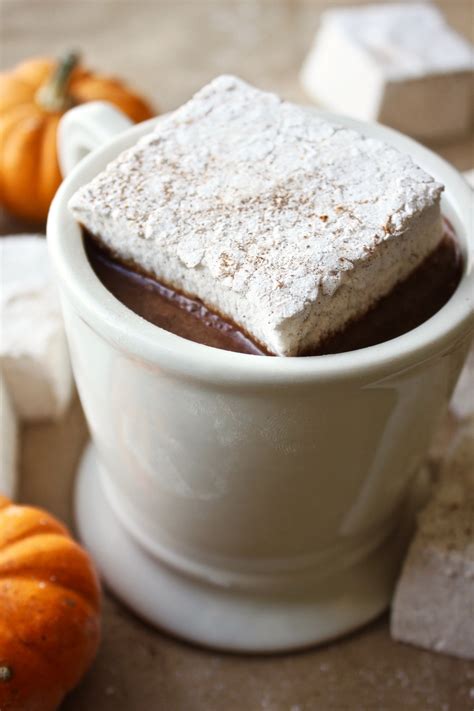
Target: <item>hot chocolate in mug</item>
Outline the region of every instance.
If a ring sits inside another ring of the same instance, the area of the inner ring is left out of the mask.
[[[133,127],[118,111],[103,103],[81,105],[64,116],[60,129],[60,159],[67,176],[55,198],[48,218],[48,242],[60,291],[75,378],[93,440],[81,462],[74,501],[79,529],[111,588],[143,618],[184,638],[217,648],[254,652],[287,650],[330,639],[358,627],[380,613],[389,602],[403,547],[401,526],[412,483],[447,405],[466,355],[474,329],[474,249],[472,192],[457,171],[429,150],[388,128],[318,111],[324,117],[382,140],[413,156],[414,161],[445,185],[441,209],[454,227],[463,253],[464,271],[456,292],[440,311],[413,331],[378,345],[342,354],[294,358],[258,356],[221,350],[185,340],[142,319],[109,293],[93,272],[85,253],[81,232],[67,208],[68,198],[119,154],[152,129],[158,118]]]

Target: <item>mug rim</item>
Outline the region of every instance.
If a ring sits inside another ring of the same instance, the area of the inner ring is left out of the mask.
[[[68,294],[89,325],[119,348],[142,360],[172,370],[212,380],[223,380],[229,383],[301,382],[347,378],[401,370],[451,348],[474,331],[474,200],[471,188],[456,169],[429,149],[395,130],[375,123],[366,122],[307,106],[322,118],[356,130],[371,137],[379,138],[412,156],[413,160],[445,185],[442,201],[442,211],[453,224],[463,252],[464,264],[463,274],[456,290],[447,303],[430,318],[417,327],[398,337],[373,346],[343,353],[300,357],[264,357],[224,350],[188,340],[147,321],[132,311],[109,292],[94,273],[86,255],[80,229],[67,207],[67,203],[72,194],[101,170],[122,151],[131,146],[143,135],[149,132],[162,116],[156,117],[131,127],[85,157],[64,180],[57,192],[50,209],[47,224],[48,245],[53,265],[60,282],[61,290]]]

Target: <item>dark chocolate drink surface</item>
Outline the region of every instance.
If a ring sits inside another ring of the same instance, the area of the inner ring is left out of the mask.
[[[460,249],[452,229],[446,222],[444,235],[439,245],[412,274],[376,303],[367,314],[349,323],[342,331],[329,337],[314,351],[301,354],[305,356],[329,354],[351,351],[384,342],[408,332],[433,316],[450,298],[459,284],[463,266]],[[119,263],[105,253],[91,235],[84,233],[84,240],[88,259],[96,275],[106,288],[127,307],[148,321],[181,337],[213,347],[226,350],[258,355],[271,355],[234,324],[210,310],[198,298],[190,298],[125,265]]]

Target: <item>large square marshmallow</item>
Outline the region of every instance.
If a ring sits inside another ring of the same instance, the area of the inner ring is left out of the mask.
[[[432,4],[407,2],[398,4],[384,4],[335,9],[324,12],[313,46],[302,68],[301,81],[307,93],[319,103],[330,109],[364,120],[375,120],[422,139],[439,139],[467,132],[471,126],[473,107],[473,79],[474,51],[472,45],[448,26],[438,9]]]
[[[10,498],[14,496],[17,488],[18,428],[17,418],[11,398],[3,376],[0,370],[0,494]]]
[[[72,374],[59,301],[52,278],[49,261],[46,240],[38,236],[25,235],[2,238],[0,242],[0,266],[1,278],[0,301],[0,365],[17,413],[20,419],[35,420],[59,417],[68,405],[72,390]]]
[[[133,263],[166,284],[202,299],[209,307],[232,319],[272,353],[291,357],[316,347],[325,337],[341,329],[351,318],[361,315],[405,277],[436,247],[443,233],[439,202],[442,186],[412,162],[411,158],[386,144],[316,117],[312,111],[281,100],[276,95],[262,92],[233,77],[223,76],[213,81],[184,106],[160,120],[153,133],[140,140],[73,196],[69,204],[74,215],[117,259]]]

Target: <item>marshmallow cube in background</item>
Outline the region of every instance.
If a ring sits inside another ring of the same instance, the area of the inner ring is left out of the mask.
[[[464,172],[463,175],[466,180],[474,190],[474,169],[471,169],[471,170]]]
[[[52,278],[46,240],[39,236],[22,235],[2,238],[0,242],[0,269],[1,277],[0,300],[0,367],[19,419],[34,420],[57,418],[64,412],[70,400],[72,391],[72,374],[58,296]]]
[[[18,435],[18,426],[16,414],[4,378],[0,371],[0,495],[8,496],[9,498],[13,497],[16,491],[17,479]]]
[[[313,45],[301,71],[301,82],[308,95],[327,108],[364,120],[378,121],[423,140],[442,139],[466,133],[471,127],[473,108],[472,90],[474,50],[472,45],[448,26],[440,12],[432,4],[412,3],[363,6],[328,10],[321,16],[321,24]]]
[[[454,391],[450,404],[450,409],[458,419],[462,420],[474,415],[474,342],[468,357]]]
[[[432,650],[474,660],[474,417],[470,417],[462,427],[442,468],[440,478],[430,501],[419,517],[417,531],[408,552],[396,590],[392,606],[391,633],[395,639]]]

